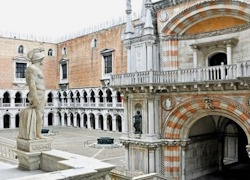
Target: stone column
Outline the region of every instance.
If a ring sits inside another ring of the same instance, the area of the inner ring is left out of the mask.
[[[147,52],[147,70],[149,71],[150,70],[154,70],[153,67],[153,42],[149,41],[150,42],[146,42]]]
[[[91,115],[87,114],[87,123],[88,129],[93,129],[91,127],[90,116]]]
[[[98,95],[95,95],[95,106],[98,107],[99,105],[100,99]]]
[[[11,116],[10,123],[10,128],[13,129],[15,128],[15,116]]]
[[[155,131],[155,113],[158,113],[156,112],[155,111],[154,105],[155,95],[151,94],[150,93],[147,97],[148,103],[148,127],[147,138],[152,139],[156,138]]]
[[[107,128],[107,116],[103,116],[103,130],[105,131],[109,130]]]
[[[67,117],[67,126],[70,126],[71,122],[70,114],[68,114]]]
[[[116,116],[112,116],[112,131],[115,132],[117,131],[117,125],[116,120]]]
[[[15,97],[10,97],[10,107],[15,107]]]
[[[232,44],[231,43],[227,43],[226,48],[227,46],[227,64],[230,65],[232,64]]]
[[[192,47],[193,51],[193,64],[194,68],[198,68],[198,47],[196,46],[194,46]]]
[[[76,127],[77,125],[77,114],[73,114],[73,127]]]
[[[112,92],[112,107],[115,108],[116,108],[117,97],[116,96],[116,92]],[[114,93],[115,93],[115,94],[114,95]]]
[[[122,120],[122,137],[128,138],[128,115],[127,117],[128,111],[128,96],[126,95],[124,95],[123,98],[124,114],[124,116]]]
[[[155,149],[154,148],[150,148],[148,149],[149,157],[149,173],[155,173]]]
[[[80,115],[80,127],[83,128],[84,124],[84,122],[83,115]]]
[[[101,129],[99,127],[99,121],[98,117],[95,117],[95,129],[97,130]]]
[[[53,113],[53,123],[52,121],[54,127],[55,126],[59,126],[59,119],[57,118],[59,118],[57,113]]]
[[[3,129],[3,115],[0,115],[0,129]]]
[[[48,114],[44,114],[43,121],[43,127],[48,127]]]

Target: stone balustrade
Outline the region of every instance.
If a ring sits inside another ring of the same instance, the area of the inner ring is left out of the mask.
[[[14,163],[18,163],[17,156],[15,152],[12,150],[16,147],[15,146],[1,142],[0,143],[0,158],[5,159],[3,160],[9,161]]]
[[[208,67],[187,69],[183,69],[167,71],[150,71],[130,73],[115,75],[111,75],[111,86],[141,85],[146,84],[153,84],[176,83],[193,83],[215,81],[219,81],[226,80],[224,81],[232,80],[236,80],[242,77],[250,77],[250,61],[246,61],[244,62],[240,62],[236,64],[228,65],[214,66]]]

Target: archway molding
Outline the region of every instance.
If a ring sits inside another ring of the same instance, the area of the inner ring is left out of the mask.
[[[211,115],[214,115],[226,117],[232,120],[238,124],[242,128],[246,135],[248,140],[248,144],[250,144],[250,114],[248,110],[242,105],[230,99],[223,97],[207,96],[205,97],[199,97],[191,98],[180,104],[175,108],[173,110],[167,117],[164,123],[163,130],[164,134],[162,134],[162,138],[173,139],[187,139],[189,134],[190,130],[194,123],[203,117]]]

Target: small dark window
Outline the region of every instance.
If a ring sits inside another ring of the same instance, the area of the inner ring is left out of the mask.
[[[54,50],[50,49],[48,51],[48,56],[52,56],[53,55],[53,51]]]
[[[25,78],[25,70],[27,66],[27,64],[25,63],[16,63],[16,78]]]
[[[67,64],[62,64],[62,79],[67,79]]]
[[[24,49],[23,45],[20,45],[18,48],[18,53],[23,54],[24,53]]]
[[[110,73],[112,73],[112,54],[110,55],[104,56],[105,71],[105,74]]]

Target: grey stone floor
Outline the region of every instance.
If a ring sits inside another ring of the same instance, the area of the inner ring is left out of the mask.
[[[109,149],[105,148],[92,148],[88,146],[96,142],[98,137],[114,137],[115,141],[119,141],[119,137],[121,136],[121,133],[113,132],[108,132],[92,130],[88,130],[84,129],[68,127],[49,127],[50,131],[55,135],[45,136],[53,139],[52,144],[52,148],[55,149],[65,151],[72,153],[95,158],[108,163],[115,165],[120,169],[124,168],[125,159],[124,154],[125,154],[123,146],[116,148]],[[33,172],[26,171],[22,171],[17,169],[17,165],[10,164],[3,162],[0,158],[0,180],[4,180],[32,175],[41,173],[45,173],[42,171],[31,171]],[[8,130],[0,130],[0,142],[4,142],[9,144],[16,145],[16,138],[18,134],[18,129],[12,129]]]
[[[108,163],[113,164],[117,166],[124,167],[125,159],[124,155],[125,155],[124,147],[112,148],[113,149],[99,148],[92,148],[88,145],[95,143],[98,137],[114,137],[115,141],[119,141],[121,133],[116,132],[89,130],[77,128],[65,127],[49,127],[50,132],[56,132],[56,135],[46,136],[53,139],[52,144],[52,148],[55,149],[77,154],[89,157],[92,157]],[[15,141],[18,134],[18,129],[14,129],[10,130],[0,130],[0,142],[4,142],[15,145],[16,141]]]

